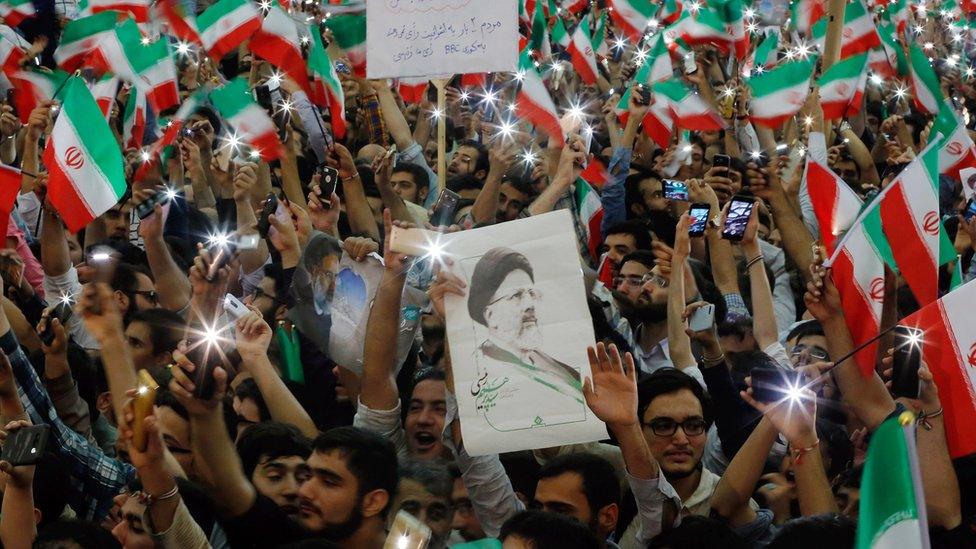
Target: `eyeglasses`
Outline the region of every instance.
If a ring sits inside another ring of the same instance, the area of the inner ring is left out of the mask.
[[[643,425],[649,427],[656,436],[665,437],[673,436],[676,432],[679,425],[686,436],[699,436],[703,434],[707,428],[707,424],[703,418],[697,417],[689,418],[680,423],[673,419],[664,417],[665,418],[656,418]]]
[[[533,288],[523,288],[505,296],[496,299],[488,303],[487,306],[490,306],[500,301],[505,301],[510,304],[519,303],[524,299],[528,298],[530,300],[535,301],[541,298],[541,293],[537,290]]]
[[[625,282],[631,286],[638,286],[642,284],[644,280],[644,277],[640,275],[621,275],[613,279],[614,287],[618,286]]]
[[[145,291],[141,290],[134,290],[129,293],[136,295],[140,295],[144,297],[149,301],[154,304],[158,303],[158,295],[156,291],[152,290]]]
[[[276,300],[276,296],[265,291],[259,287],[254,290],[253,294],[253,300],[256,300],[262,297],[266,297],[272,300]]]
[[[821,347],[814,345],[810,346],[803,344],[796,344],[792,349],[790,355],[796,358],[806,352],[809,357],[821,362],[829,360],[829,353]]]
[[[659,275],[655,274],[647,274],[641,279],[641,283],[646,284],[652,282],[661,288],[667,288],[669,285],[669,280]]]

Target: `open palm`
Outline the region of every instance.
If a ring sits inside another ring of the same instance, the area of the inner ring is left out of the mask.
[[[608,351],[604,343],[598,343],[596,347],[589,347],[587,351],[593,377],[584,381],[584,396],[588,406],[598,418],[608,425],[613,426],[633,425],[637,423],[637,408],[638,400],[635,368],[632,356],[629,352],[622,358],[616,346],[611,344]]]

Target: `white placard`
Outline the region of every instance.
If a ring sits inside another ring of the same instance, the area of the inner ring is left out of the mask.
[[[591,375],[585,348],[594,344],[594,336],[570,211],[561,210],[547,214],[451,235],[442,248],[453,263],[446,268],[468,284],[465,297],[447,294],[445,309],[458,408],[465,448],[471,456],[588,442],[607,438],[605,425],[586,407],[582,392],[582,381]]]
[[[964,193],[965,199],[973,199],[976,194],[976,168],[965,168],[960,171],[960,176]]]
[[[517,65],[518,49],[518,16],[516,0],[372,0],[367,3],[367,72],[369,78],[415,77],[470,73],[514,71]]]

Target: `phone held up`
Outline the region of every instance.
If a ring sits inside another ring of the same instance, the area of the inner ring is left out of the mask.
[[[663,194],[666,199],[676,201],[689,201],[689,193],[687,185],[684,181],[669,179],[665,179],[663,182]]]
[[[461,197],[456,193],[448,189],[443,189],[440,193],[436,201],[431,210],[429,221],[434,227],[443,226],[450,226],[453,222],[455,212],[459,204]]]
[[[732,198],[726,219],[725,227],[721,236],[725,239],[737,242],[742,240],[750,217],[755,206],[755,199],[749,196],[737,195]]]
[[[6,461],[14,466],[29,465],[37,464],[42,458],[47,448],[50,432],[50,428],[47,424],[24,427],[9,434],[0,452],[0,460]]]
[[[755,400],[768,404],[777,402],[788,397],[796,391],[800,382],[800,372],[786,370],[773,366],[760,366],[752,369],[750,373],[751,379],[752,395]]]
[[[893,331],[894,337],[894,352],[892,366],[892,393],[897,397],[919,398],[920,387],[918,373],[921,363],[922,330],[898,324]]]
[[[693,220],[692,224],[689,228],[689,236],[694,238],[701,237],[705,234],[710,213],[710,208],[709,204],[703,203],[696,203],[691,205],[689,211],[689,215]]]

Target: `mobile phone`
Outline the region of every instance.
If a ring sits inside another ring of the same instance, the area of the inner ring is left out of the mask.
[[[431,529],[412,515],[402,510],[397,513],[383,546],[383,549],[425,549],[429,545],[432,533]]]
[[[237,242],[229,241],[223,243],[216,243],[209,248],[211,261],[204,278],[209,282],[213,282],[216,276],[218,271],[230,261],[236,253],[238,249]]]
[[[689,329],[696,332],[707,330],[711,328],[714,322],[714,312],[715,306],[710,303],[695,310],[689,318]]]
[[[651,88],[642,84],[638,84],[637,88],[637,92],[639,95],[638,99],[641,105],[650,105],[651,99]]]
[[[731,156],[724,154],[716,154],[713,156],[712,163],[713,167],[723,168],[728,169],[731,167]]]
[[[92,267],[93,273],[92,282],[99,283],[109,284],[113,278],[119,255],[115,249],[105,245],[99,245],[90,249],[85,262]],[[101,314],[101,304],[99,300],[95,298],[90,305],[89,308],[93,314]]]
[[[694,220],[689,229],[689,236],[694,237],[699,237],[703,236],[706,230],[710,212],[710,208],[709,204],[701,203],[697,203],[690,205],[689,214]]]
[[[273,112],[273,106],[270,87],[266,84],[258,84],[253,91],[253,95],[256,102],[269,113]]]
[[[921,362],[921,344],[922,330],[901,325],[897,325],[893,331],[894,337],[894,347],[892,381],[892,393],[897,397],[918,398],[920,388],[918,374]]]
[[[195,368],[192,374],[192,381],[194,385],[193,396],[199,399],[208,400],[212,398],[215,388],[213,377],[213,370],[221,364],[219,344],[205,333],[193,334],[188,341],[187,359],[194,364]]]
[[[47,448],[51,428],[47,425],[36,425],[22,428],[10,433],[3,445],[0,455],[0,460],[6,461],[15,466],[36,464],[41,460]]]
[[[331,197],[335,191],[340,177],[338,170],[325,164],[320,164],[319,168],[320,178],[320,183],[319,187],[320,191],[319,196],[323,203],[328,204],[331,208]]]
[[[790,392],[798,387],[800,376],[799,372],[787,370],[773,366],[760,366],[752,369],[750,373],[753,396],[757,401],[765,403],[774,403],[784,399]]]
[[[19,116],[17,112],[15,98],[15,90],[16,89],[12,88],[7,91],[6,96],[6,104],[13,109],[12,115]]]
[[[663,180],[663,192],[666,199],[678,201],[688,201],[689,197],[687,184],[684,181],[668,179]]]
[[[227,293],[223,301],[223,309],[234,322],[249,312],[249,310],[241,301],[231,294]]]
[[[695,55],[693,50],[683,56],[683,67],[685,75],[690,75],[695,73],[698,69]]]
[[[438,247],[442,240],[442,234],[437,232],[423,229],[407,229],[394,226],[391,233],[390,240],[390,247],[391,251],[408,255],[415,257],[422,257],[432,254],[432,248]]]
[[[972,220],[976,215],[976,200],[970,199],[967,204],[967,206],[963,213],[964,219],[968,222]]]
[[[488,123],[493,123],[495,119],[496,109],[493,101],[484,101],[483,114],[483,122]],[[489,93],[493,93],[490,90]]]
[[[335,69],[337,73],[342,74],[351,74],[350,68],[344,62],[340,61],[335,61]]]
[[[436,201],[431,210],[430,219],[430,223],[434,226],[450,226],[453,222],[454,214],[458,206],[461,197],[457,193],[445,188],[440,193]]]
[[[754,198],[741,195],[736,195],[732,199],[728,212],[722,236],[725,239],[737,242],[743,238],[748,222],[755,204]]]
[[[277,195],[273,192],[270,192],[262,203],[263,205],[257,221],[257,230],[261,238],[266,238],[270,227],[269,217],[277,210],[279,200]]]
[[[51,345],[55,336],[51,323],[54,318],[58,319],[63,327],[72,314],[72,309],[70,304],[63,299],[54,307],[48,317],[44,327],[39,336],[42,342],[47,346]]]
[[[138,371],[137,377],[138,381],[138,386],[136,394],[133,401],[133,443],[137,450],[141,452],[145,451],[148,443],[148,439],[145,430],[145,419],[152,411],[159,385],[147,370],[143,369]]]
[[[280,85],[269,89],[270,98],[272,107],[270,112],[278,130],[278,136],[281,141],[285,141],[287,136],[288,126],[291,120],[291,112],[289,108],[284,108],[284,99],[281,93]],[[283,108],[278,108],[280,104]]]
[[[157,204],[161,204],[167,201],[169,196],[167,192],[163,189],[157,189],[155,193],[142,202],[136,205],[135,210],[137,217],[142,221],[154,213],[154,209]]]

